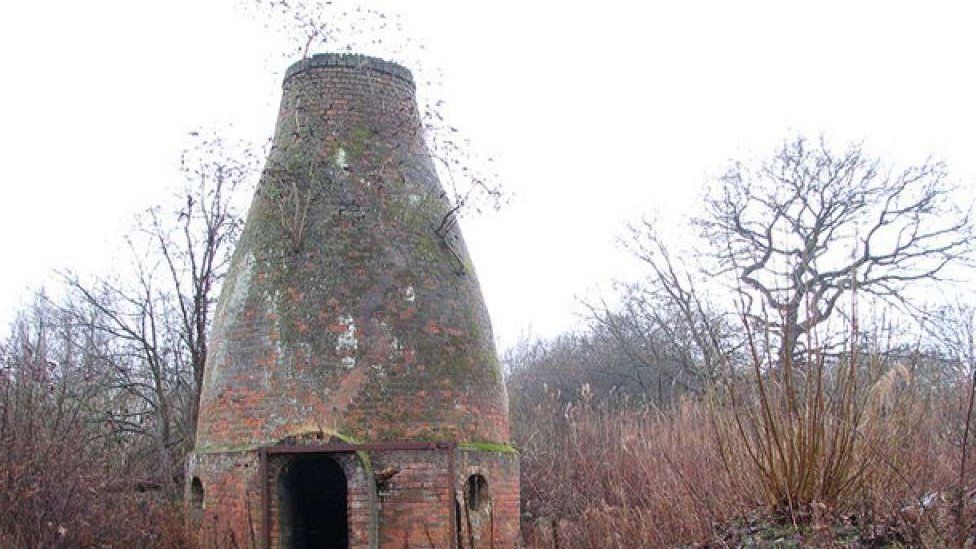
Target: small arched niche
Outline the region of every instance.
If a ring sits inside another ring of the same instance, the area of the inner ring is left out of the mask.
[[[190,493],[190,502],[191,508],[195,511],[202,511],[203,509],[205,493],[203,485],[199,477],[193,477],[191,482]]]
[[[490,494],[487,481],[481,474],[474,474],[469,476],[467,480],[465,493],[467,506],[469,510],[477,512],[486,509],[490,500]]]
[[[191,481],[190,485],[189,502],[189,514],[191,522],[195,527],[199,527],[203,521],[204,504],[205,494],[204,487],[199,477],[194,476]]]

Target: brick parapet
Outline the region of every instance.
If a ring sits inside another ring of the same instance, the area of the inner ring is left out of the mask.
[[[398,64],[381,59],[360,54],[344,53],[320,53],[296,62],[286,70],[284,81],[287,82],[291,77],[309,69],[327,67],[347,68],[373,71],[395,77],[413,86],[414,82],[412,74],[410,70]]]

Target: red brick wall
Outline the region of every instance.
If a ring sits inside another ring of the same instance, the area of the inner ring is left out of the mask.
[[[520,510],[520,496],[518,455],[511,453],[507,453],[461,450],[459,454],[459,462],[456,467],[456,496],[461,508],[461,546],[465,549],[507,549],[518,546],[520,538],[519,524]],[[480,521],[473,520],[478,513],[465,509],[467,481],[470,475],[481,474],[487,482],[489,504],[485,512],[480,513]],[[469,547],[472,536],[476,540],[475,548]],[[464,513],[468,513],[470,520],[466,520]]]
[[[394,467],[400,471],[377,488],[359,456],[352,454],[330,454],[342,467],[348,482],[347,509],[351,549],[364,549],[374,547],[394,549],[444,547],[509,549],[519,545],[519,476],[517,455],[509,453],[460,450],[454,452],[454,483],[448,488],[448,454],[442,450],[402,451],[368,452],[372,472]],[[243,548],[261,547],[264,541],[258,459],[254,452],[230,454],[209,454],[190,464],[190,475],[200,479],[205,489],[203,523],[198,529],[199,538],[205,547],[236,545]],[[283,468],[294,455],[275,455],[268,458],[271,547],[280,547],[282,519],[277,485]],[[480,474],[488,481],[487,505],[479,513],[468,510],[466,489],[468,476]],[[455,517],[452,508],[456,501],[460,514]]]
[[[188,465],[188,478],[197,478],[202,482],[204,493],[202,523],[191,525],[192,531],[196,531],[201,547],[260,547],[261,525],[261,506],[258,476],[259,462],[257,452],[240,453],[218,453],[194,456]]]

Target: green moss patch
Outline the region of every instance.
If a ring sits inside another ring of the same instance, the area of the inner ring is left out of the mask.
[[[495,452],[517,454],[518,450],[512,445],[507,443],[503,443],[483,441],[471,441],[471,442],[458,443],[458,449],[468,451]]]

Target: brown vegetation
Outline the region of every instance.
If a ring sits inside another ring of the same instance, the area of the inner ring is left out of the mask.
[[[865,418],[857,430],[853,451],[842,467],[857,480],[847,483],[841,495],[829,493],[830,475],[808,477],[829,470],[825,467],[796,470],[792,482],[809,484],[813,495],[805,517],[776,507],[770,494],[779,494],[779,487],[771,486],[772,473],[756,465],[753,450],[737,433],[736,412],[724,398],[686,399],[672,409],[662,410],[647,406],[623,406],[586,397],[565,405],[556,394],[529,408],[519,408],[513,422],[521,449],[525,540],[529,547],[660,547],[703,543],[721,546],[744,543],[737,520],[769,521],[768,528],[815,546],[835,542],[846,546],[854,541],[875,546],[901,545],[938,547],[954,545],[972,535],[972,505],[963,505],[953,496],[976,485],[976,477],[958,478],[963,424],[960,417],[968,397],[968,384],[963,382],[938,393],[920,383],[913,364],[898,364],[874,380],[864,391]],[[828,452],[820,456],[828,461],[837,454]]]
[[[186,547],[179,504],[161,496],[158,480],[147,476],[151,469],[144,460],[151,449],[136,442],[123,430],[112,427],[110,418],[92,412],[101,407],[126,406],[119,394],[108,389],[107,376],[108,365],[98,351],[106,343],[95,332],[40,303],[15,323],[13,333],[0,348],[0,533],[0,547],[23,548],[58,547]]]
[[[512,425],[522,462],[523,535],[530,548],[801,545],[966,547],[976,542],[976,477],[972,465],[976,367],[976,310],[962,303],[928,312],[911,299],[915,289],[971,258],[969,211],[955,208],[941,165],[929,164],[899,172],[883,170],[856,146],[838,154],[799,140],[790,143],[755,171],[736,165],[722,181],[698,225],[706,231],[694,255],[676,252],[649,223],[635,230],[631,248],[648,268],[648,280],[625,287],[617,306],[590,306],[592,325],[584,332],[522,346],[508,356]],[[151,210],[128,239],[133,257],[120,277],[68,278],[56,300],[40,294],[0,344],[0,547],[185,547],[190,544],[182,522],[183,461],[192,443],[212,306],[241,222],[227,199],[253,169],[251,155],[240,161],[221,157],[219,142],[203,141],[202,160],[184,163],[188,186],[171,218],[161,209]],[[861,328],[857,299],[881,312],[896,304],[908,333],[898,331],[887,318]],[[234,546],[234,540],[215,536],[207,546]],[[878,220],[867,235],[859,233],[865,219]],[[689,266],[675,259],[692,257],[700,263]]]
[[[972,311],[964,306],[922,314],[913,295],[971,257],[973,238],[968,209],[959,206],[942,166],[931,162],[897,171],[870,157],[857,144],[842,150],[796,137],[766,161],[734,165],[709,190],[704,210],[693,222],[701,231],[698,239],[685,243],[691,253],[676,253],[651,222],[635,229],[630,247],[649,269],[647,281],[626,287],[618,307],[591,307],[593,326],[587,333],[522,348],[510,358],[515,437],[523,449],[524,533],[529,544],[540,547],[657,547],[697,542],[719,546],[761,544],[765,536],[807,545],[962,546],[973,543],[971,430],[976,382],[974,376]],[[887,319],[862,328],[858,300],[913,327],[911,337],[897,331]]]

